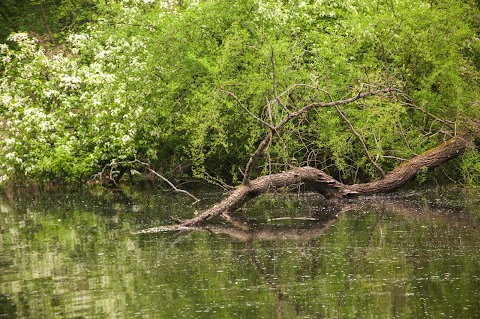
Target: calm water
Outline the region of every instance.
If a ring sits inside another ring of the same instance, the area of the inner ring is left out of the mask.
[[[170,215],[186,218],[193,213],[186,198],[168,193],[144,194],[65,194],[0,201],[0,318],[480,318],[480,196],[457,191],[436,189],[394,197],[378,197],[333,207],[315,195],[264,196],[237,214],[235,223],[221,222],[202,232],[159,233],[144,235],[134,234],[141,229],[167,223]],[[203,193],[197,196],[207,198],[203,206],[218,198],[218,194]],[[308,217],[312,220],[295,220],[296,217]]]

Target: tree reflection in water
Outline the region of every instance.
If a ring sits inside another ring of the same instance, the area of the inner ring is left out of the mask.
[[[181,199],[160,195],[145,197],[134,193],[131,197],[100,200],[104,197],[77,196],[29,201],[2,202],[0,218],[0,314],[8,318],[67,317],[226,318],[260,317],[264,318],[399,317],[458,317],[474,317],[480,310],[475,298],[480,292],[480,239],[478,227],[478,200],[464,199],[446,207],[428,204],[437,200],[408,200],[392,197],[375,197],[353,202],[339,202],[334,206],[324,207],[321,200],[304,195],[282,199],[268,197],[245,209],[245,213],[237,213],[202,228],[149,234],[133,234],[139,229],[165,223],[170,214],[181,215],[186,206]]]

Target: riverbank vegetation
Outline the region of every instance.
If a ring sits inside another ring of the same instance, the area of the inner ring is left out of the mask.
[[[197,178],[221,185],[247,185],[250,179],[299,167],[311,166],[346,184],[370,182],[383,176],[408,160],[467,131],[475,131],[479,120],[480,16],[478,2],[453,0],[429,1],[417,0],[375,1],[352,0],[336,1],[226,1],[86,0],[77,2],[63,1],[20,2],[28,12],[39,9],[37,14],[23,15],[16,3],[3,0],[1,13],[4,39],[0,47],[0,176],[1,185],[25,184],[78,185],[101,183],[116,184],[155,178],[153,171],[175,182]],[[472,139],[457,158],[442,166],[436,176],[471,185],[480,184],[480,154]],[[419,182],[428,179],[430,172],[427,165],[416,175]],[[76,5],[75,15],[69,5]]]

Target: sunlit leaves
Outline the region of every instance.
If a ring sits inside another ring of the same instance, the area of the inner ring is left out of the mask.
[[[426,114],[460,123],[467,117],[478,118],[478,54],[480,45],[474,31],[478,26],[469,4],[452,0],[435,3],[418,0],[377,2],[355,1],[235,1],[230,3],[216,0],[175,2],[134,0],[111,2],[97,22],[85,25],[86,33],[66,35],[66,42],[54,47],[46,45],[23,33],[11,36],[12,45],[0,45],[0,110],[3,122],[0,144],[0,176],[32,179],[49,178],[85,179],[113,159],[126,160],[138,158],[166,171],[191,176],[237,179],[248,158],[268,130],[260,121],[277,123],[289,112],[315,101],[345,98],[357,94],[361,82],[376,86],[396,86],[410,96],[405,105],[402,97],[382,96],[341,108],[364,142],[372,158],[387,171],[413,155],[441,141],[443,136],[455,132]],[[317,109],[291,123],[277,136],[256,173],[284,169],[293,156],[301,166],[307,164],[317,166],[349,181],[367,180],[376,176],[359,143],[334,109]],[[412,104],[428,112],[422,114]]]

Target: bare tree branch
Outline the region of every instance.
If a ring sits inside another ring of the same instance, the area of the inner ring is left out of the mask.
[[[340,117],[342,118],[347,125],[350,131],[357,139],[361,145],[364,154],[367,158],[367,159],[371,164],[375,168],[382,178],[386,177],[385,176],[385,173],[381,167],[372,159],[369,153],[366,145],[363,140],[359,134],[355,129],[352,124],[346,116],[340,109],[337,105],[335,108]]]
[[[273,134],[271,130],[267,135],[261,142],[254,153],[251,155],[245,169],[243,182],[246,186],[250,184],[250,179],[251,171],[254,161],[263,154],[263,153],[268,147],[273,138]]]
[[[175,185],[162,175],[152,169],[148,163],[136,159],[132,161],[125,161],[117,162],[116,160],[112,160],[109,164],[105,165],[101,172],[96,176],[107,176],[108,180],[112,182],[117,186],[118,180],[113,175],[115,167],[125,165],[131,165],[138,164],[146,168],[146,170],[162,180],[170,186],[175,192],[179,192],[185,194],[193,199],[195,201],[191,204],[194,205],[200,201],[200,200],[193,195],[187,191],[182,189],[177,188]],[[105,172],[107,168],[110,168],[110,171],[108,175]]]
[[[165,182],[176,192],[178,192],[183,193],[192,198],[194,201],[195,202],[191,204],[193,205],[199,202],[200,200],[190,193],[188,191],[181,189],[178,188],[166,178],[152,169],[148,166],[147,169],[150,172],[161,179]],[[145,163],[144,163],[142,164],[149,165]],[[141,162],[139,161],[139,163],[143,163]]]
[[[404,184],[425,168],[435,167],[463,153],[472,142],[475,137],[471,130],[466,130],[448,141],[413,158],[399,166],[381,179],[362,184],[347,185],[338,181],[323,171],[313,167],[301,167],[284,172],[260,177],[252,181],[247,185],[241,185],[227,197],[201,214],[183,222],[179,227],[189,227],[198,225],[226,211],[234,211],[248,201],[270,190],[294,185],[307,184],[314,188],[327,198],[337,198],[373,194],[394,190]]]
[[[245,106],[243,104],[240,100],[234,93],[229,91],[221,90],[224,93],[233,97],[242,108],[243,109],[253,118],[265,126],[272,130],[274,130],[274,126],[266,122],[254,114]]]
[[[329,102],[322,102],[312,103],[298,110],[288,114],[275,126],[269,124],[264,121],[259,119],[265,125],[271,130],[260,143],[256,150],[250,157],[245,169],[244,177],[243,181],[244,185],[250,185],[250,180],[251,172],[254,161],[262,155],[268,147],[273,138],[274,131],[277,135],[283,127],[292,120],[297,118],[310,110],[315,108],[332,107],[336,107],[354,102],[361,99],[374,95],[391,92],[398,92],[398,90],[390,87],[373,91],[369,90],[363,93],[364,84],[362,83],[357,94],[350,98],[341,100],[333,101],[329,93],[321,90],[330,97],[331,101]],[[248,113],[256,118],[259,118],[252,114],[248,110]],[[385,176],[384,172],[382,176]],[[315,88],[319,90],[321,89]]]
[[[289,122],[293,119],[307,112],[312,109],[317,108],[321,108],[338,106],[352,103],[356,101],[364,98],[369,96],[378,95],[382,93],[397,92],[399,91],[394,88],[389,87],[378,90],[372,91],[362,92],[363,84],[360,89],[356,95],[350,98],[341,100],[326,102],[320,102],[312,103],[300,109],[289,114],[278,124],[277,123],[276,129],[279,130],[285,126]]]
[[[414,108],[415,109],[421,112],[439,122],[449,127],[450,128],[455,130],[456,128],[456,123],[452,121],[442,119],[434,115],[420,107],[412,103],[404,102],[403,104]]]

